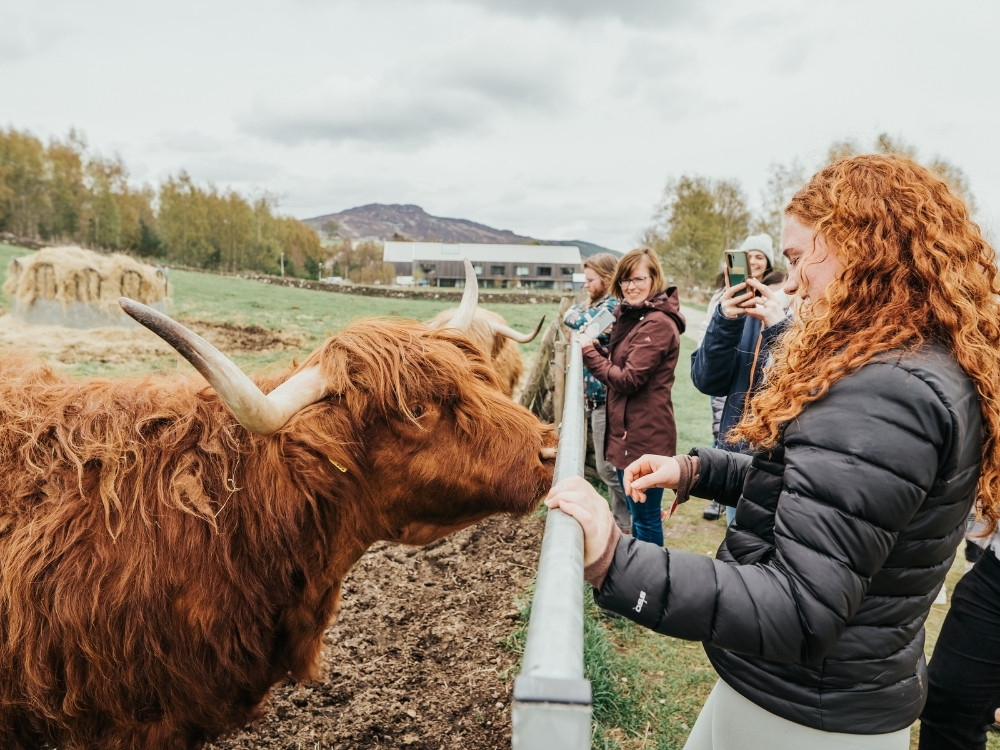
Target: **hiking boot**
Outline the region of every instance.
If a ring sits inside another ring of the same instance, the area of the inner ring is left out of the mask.
[[[724,507],[717,502],[713,501],[706,505],[703,511],[703,518],[707,520],[717,520],[724,511]]]

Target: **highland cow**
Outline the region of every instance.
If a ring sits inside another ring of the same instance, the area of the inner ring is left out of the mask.
[[[324,631],[337,611],[343,577],[371,544],[380,539],[420,546],[498,512],[519,515],[533,510],[552,481],[555,431],[503,395],[496,374],[478,348],[455,329],[431,329],[422,323],[381,320],[360,322],[333,336],[288,375],[251,380],[206,342],[159,313],[124,299],[125,310],[180,351],[209,380],[210,388],[194,373],[132,380],[71,380],[39,362],[5,357],[0,365],[0,748],[192,748],[251,719],[273,685],[290,675],[298,681],[313,676]]]
[[[491,362],[507,395],[512,396],[525,368],[517,343],[528,343],[536,337],[545,321],[543,316],[532,333],[522,334],[510,327],[501,315],[478,307],[478,280],[472,265],[468,259],[464,259],[466,278],[465,291],[459,307],[446,309],[427,322],[431,328],[452,327],[462,331],[475,343]]]

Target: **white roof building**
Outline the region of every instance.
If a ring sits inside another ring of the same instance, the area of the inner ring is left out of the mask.
[[[524,245],[385,241],[383,261],[394,265],[398,278],[412,276],[417,284],[444,287],[462,287],[465,282],[464,258],[470,259],[481,286],[496,288],[527,288],[569,290],[575,289],[573,277],[581,271],[582,261],[579,247],[558,245]]]
[[[580,252],[576,246],[553,245],[522,245],[465,243],[409,242],[385,241],[383,261],[393,263],[409,263],[419,261],[460,261],[465,257],[474,263],[480,262],[501,261],[512,263],[546,263],[572,265],[582,263]]]

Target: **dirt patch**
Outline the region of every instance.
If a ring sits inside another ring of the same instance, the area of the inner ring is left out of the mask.
[[[190,329],[212,343],[225,354],[263,354],[291,350],[298,350],[304,347],[306,342],[305,336],[299,333],[288,331],[275,331],[255,325],[243,326],[227,323],[180,320]]]
[[[324,675],[315,683],[303,685],[285,684],[275,689],[263,715],[244,730],[208,745],[214,750],[364,748],[496,750],[511,745],[511,700],[517,658],[505,645],[520,617],[515,603],[536,571],[544,522],[539,517],[520,520],[495,517],[422,549],[383,544],[374,546],[347,575],[339,620],[327,631],[323,660]]]
[[[160,357],[176,355],[171,347],[142,327],[129,328],[111,327],[83,330],[54,325],[38,325],[26,323],[8,314],[0,315],[0,349],[17,351],[38,356],[48,361],[68,365],[84,362],[96,362],[113,365],[147,361]],[[258,354],[302,349],[306,338],[300,333],[284,331],[278,332],[256,326],[238,326],[234,324],[192,320],[181,320],[186,326],[213,344],[227,355]]]

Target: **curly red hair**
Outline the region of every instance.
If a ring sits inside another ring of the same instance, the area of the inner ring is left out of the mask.
[[[914,351],[930,340],[946,346],[978,389],[983,418],[983,449],[978,504],[990,531],[996,530],[1000,516],[1000,394],[997,387],[1000,370],[1000,309],[996,257],[964,203],[941,178],[908,158],[895,155],[863,155],[842,160],[819,171],[792,199],[785,212],[821,236],[842,262],[842,273],[828,285],[823,303],[805,303],[793,327],[774,350],[766,387],[754,397],[735,433],[761,449],[775,446],[783,425],[798,415],[809,403],[823,398],[834,383],[886,351]]]

